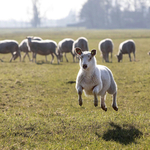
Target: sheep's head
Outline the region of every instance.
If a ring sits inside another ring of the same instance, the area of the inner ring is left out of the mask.
[[[116,55],[118,59],[118,61],[119,63],[122,59],[122,54],[121,53],[118,55]]]
[[[85,70],[87,70],[94,66],[95,66],[96,62],[95,58],[94,57],[96,54],[96,50],[93,49],[91,52],[87,51],[85,51],[83,52],[80,48],[76,48],[75,51],[79,57],[80,59],[80,67]]]
[[[58,58],[62,63],[63,58],[63,54],[59,52],[58,53]]]
[[[30,41],[35,37],[31,36],[28,36],[25,38],[29,41]]]
[[[13,52],[14,61],[15,60],[18,58],[19,55],[21,58],[21,55],[19,51],[17,51]]]

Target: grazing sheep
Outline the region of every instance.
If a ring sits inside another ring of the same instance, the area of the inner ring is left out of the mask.
[[[30,57],[28,53],[31,51],[28,49],[27,42],[28,42],[27,39],[25,39],[20,43],[19,47],[20,51],[24,52],[25,54],[23,57],[23,62],[26,56],[27,55],[29,59],[29,62],[30,60],[31,62]],[[39,37],[33,37],[34,40],[38,40],[40,41],[43,40]],[[34,54],[33,53],[33,55],[34,55]]]
[[[130,53],[133,52],[134,58],[134,62],[135,60],[135,44],[133,40],[127,40],[123,42],[119,45],[119,49],[117,57],[118,58],[118,62],[121,62],[119,61],[123,59],[123,54],[128,54],[129,56],[130,61],[131,61],[131,57]]]
[[[15,60],[19,55],[20,59],[21,62],[21,56],[18,44],[18,42],[14,40],[2,40],[4,41],[0,41],[0,53],[4,54],[11,53],[12,55],[11,59],[10,60],[11,63],[12,59]]]
[[[75,42],[74,40],[72,51],[74,55],[73,60],[75,62],[74,58],[76,55],[76,59],[77,61],[77,56],[75,52],[75,48],[78,47],[82,49],[82,51],[89,51],[88,44],[88,40],[84,37],[79,37]]]
[[[63,61],[63,53],[65,53],[65,57],[67,62],[68,62],[68,60],[66,56],[66,53],[71,53],[74,58],[74,54],[72,52],[72,48],[74,40],[69,38],[66,38],[64,39],[58,43],[58,56],[61,61]]]
[[[105,60],[105,62],[109,62],[109,53],[111,53],[111,63],[112,61],[113,44],[113,41],[112,40],[107,38],[108,39],[105,39],[99,42],[99,43],[98,47],[102,54],[103,60]]]
[[[112,106],[117,112],[118,108],[116,99],[117,93],[117,86],[114,80],[112,72],[106,66],[98,65],[97,64],[95,56],[96,54],[96,50],[92,50],[90,53],[89,51],[83,52],[80,48],[76,48],[75,50],[77,54],[78,54],[80,58],[80,63],[79,61],[80,67],[80,69],[77,76],[76,81],[76,88],[78,95],[79,104],[81,107],[82,103],[82,97],[81,97],[83,89],[86,95],[94,95],[94,102],[95,108],[98,104],[98,100],[97,97],[98,95],[101,96],[101,108],[106,111],[107,111],[107,108],[105,104],[106,92],[113,95],[113,101]]]
[[[146,54],[150,55],[150,51]]]
[[[51,63],[52,63],[54,59],[54,55],[53,55],[54,53],[57,58],[57,61],[59,65],[58,57],[56,53],[57,43],[54,41],[50,40],[46,40],[38,41],[33,39],[33,37],[27,37],[28,41],[27,45],[28,44],[29,51],[30,50],[34,53],[33,58],[33,60],[34,58],[36,63],[36,54],[45,55],[45,56],[51,54],[52,56],[52,58]],[[47,62],[47,59],[46,60]]]

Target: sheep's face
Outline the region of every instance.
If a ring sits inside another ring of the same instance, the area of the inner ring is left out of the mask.
[[[18,57],[19,55],[20,57],[20,52],[13,52],[13,56],[15,61]]]
[[[83,51],[79,48],[76,48],[76,52],[78,55],[80,59],[80,67],[84,70],[88,70],[95,65],[95,59],[96,58],[92,57],[96,55],[96,50],[92,50],[91,52],[87,51],[81,52]]]
[[[58,53],[58,58],[61,62],[63,58],[63,54],[62,53]]]
[[[118,61],[119,63],[122,59],[122,54],[118,54],[120,55],[117,55]]]
[[[29,43],[30,43],[33,38],[32,36],[28,36],[26,37]]]

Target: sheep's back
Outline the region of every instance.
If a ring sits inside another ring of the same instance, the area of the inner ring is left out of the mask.
[[[124,41],[124,42],[120,44],[120,52],[123,54],[132,53],[130,52],[135,52],[135,44],[133,40],[127,40],[129,41]]]
[[[73,40],[69,39],[68,40],[62,41],[59,45],[59,52],[64,53],[62,52],[66,52],[67,53],[72,51],[73,42],[75,42]]]
[[[27,39],[24,39],[19,45],[19,47],[20,51],[25,52],[29,52],[30,50],[28,48],[27,43]]]
[[[0,41],[0,53],[5,53],[3,54],[8,53],[12,52],[10,53],[12,53],[16,51],[18,51],[18,42],[14,40],[2,40],[4,41]]]
[[[35,52],[42,55],[47,55],[55,52],[56,50],[56,46],[57,48],[56,42],[50,41],[49,40],[43,41],[34,41],[33,39],[31,46],[30,44],[31,51]]]
[[[99,47],[100,51],[104,53],[106,52],[110,53],[108,52],[113,52],[113,43],[111,39],[105,39],[99,42]]]

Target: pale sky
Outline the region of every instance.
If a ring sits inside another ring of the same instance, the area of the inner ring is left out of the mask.
[[[88,0],[39,0],[41,11],[41,16],[50,19],[60,19],[66,17],[70,11],[70,10],[74,10],[77,12],[79,12],[82,7],[82,5]],[[0,5],[0,20],[8,20],[12,19],[16,20],[27,21],[31,19],[32,11],[32,5],[31,1],[33,0],[0,0],[1,4]]]

